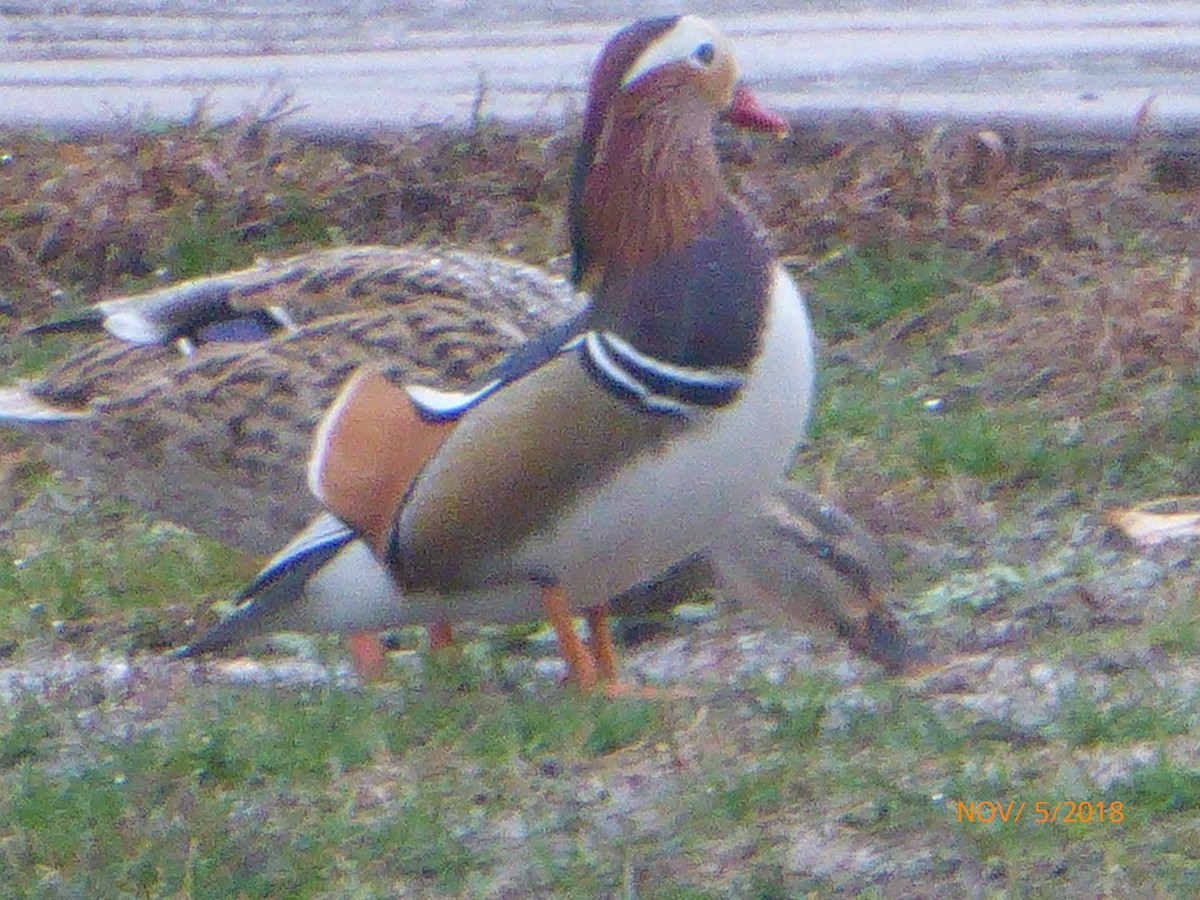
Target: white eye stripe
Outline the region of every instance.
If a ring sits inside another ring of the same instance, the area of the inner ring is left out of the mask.
[[[680,17],[672,28],[647,45],[627,71],[621,83],[622,88],[628,87],[641,77],[665,64],[684,61],[701,68],[707,68],[711,63],[727,46],[727,40],[712,24],[699,16],[685,15]],[[709,62],[705,63],[695,55],[702,45],[708,45],[713,49]]]

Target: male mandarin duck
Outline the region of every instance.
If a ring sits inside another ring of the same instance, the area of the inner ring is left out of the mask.
[[[101,301],[74,318],[28,329],[33,336],[70,333],[108,333],[73,352],[37,383],[0,388],[0,422],[32,433],[43,456],[60,469],[88,479],[93,490],[121,498],[240,550],[261,553],[281,545],[320,508],[305,486],[304,462],[314,427],[347,375],[364,362],[377,361],[396,377],[415,377],[445,387],[468,387],[510,349],[539,333],[555,346],[572,333],[585,301],[561,278],[516,261],[462,251],[437,252],[415,247],[350,246],[261,262],[248,269],[184,282],[142,294]],[[378,673],[382,660],[375,635],[353,635],[351,643],[360,672]]]
[[[264,553],[279,547],[321,510],[305,485],[305,461],[315,426],[348,375],[364,362],[382,362],[399,377],[417,377],[445,387],[467,387],[507,352],[535,334],[566,328],[585,305],[564,279],[515,261],[463,251],[437,252],[415,247],[353,246],[312,252],[97,304],[75,319],[34,327],[30,333],[108,332],[75,350],[36,383],[0,387],[0,423],[20,428],[37,439],[36,449],[60,470],[88,479],[94,491],[121,498],[245,552]]]
[[[891,673],[901,671],[909,660],[906,638],[882,600],[893,582],[890,567],[879,543],[840,509],[792,484],[783,484],[764,498],[749,516],[706,553],[692,555],[651,581],[634,587],[608,601],[609,614],[635,617],[684,603],[696,591],[721,585],[757,613],[778,612],[786,624],[818,625],[829,629]],[[321,514],[270,562],[238,599],[240,605],[227,619],[172,655],[180,659],[221,652],[276,631],[358,634],[433,621],[446,614],[440,600],[423,595],[402,596],[387,570],[355,532],[329,514]],[[475,612],[483,620],[520,612],[522,606],[537,605],[534,586],[510,585],[508,600]],[[470,610],[456,610],[465,619]]]
[[[131,455],[109,456],[85,440],[90,420],[114,414],[102,432],[151,420],[168,393],[177,404],[204,404],[203,371],[212,379],[252,351],[259,360],[256,367],[279,394],[295,391],[304,399],[275,428],[284,447],[308,442],[312,424],[337,391],[320,363],[327,353],[351,359],[394,357],[399,349],[424,379],[439,373],[445,384],[464,384],[521,338],[538,330],[570,329],[583,301],[560,280],[523,264],[465,252],[437,252],[411,247],[356,246],[317,251],[95,304],[75,318],[28,329],[34,335],[107,332],[110,337],[81,346],[36,385],[0,391],[0,416],[22,421],[43,439],[42,450],[59,461],[66,457],[65,440],[81,463],[67,466],[113,486],[105,466],[136,472],[150,462]],[[243,604],[234,615],[178,652],[181,657],[215,652],[277,629],[350,634],[360,670],[372,671],[378,650],[371,632],[425,621],[428,611],[402,603],[391,579],[365,546],[338,523],[318,519],[267,567],[242,596]],[[829,506],[789,486],[776,495],[796,509],[795,525],[782,545],[765,554],[763,573],[784,565],[793,577],[777,597],[778,583],[754,594],[754,600],[789,598],[788,614],[820,602],[817,619],[825,608],[853,616],[861,603],[859,579],[847,580],[832,562],[851,559],[877,571],[879,552],[864,532],[841,525]],[[262,502],[230,512],[216,495],[194,491],[187,501],[145,489],[131,499],[245,550],[257,551],[291,525],[263,493]],[[609,608],[621,616],[664,610],[715,580],[710,565],[690,560],[664,577],[615,598]],[[242,486],[247,476],[238,468],[261,449],[237,446],[222,464],[223,476]],[[232,412],[243,402],[243,413],[263,395],[244,390],[251,382],[243,379],[223,392]],[[155,396],[145,418],[123,416],[121,398]],[[315,556],[345,545],[328,566],[311,566]],[[195,371],[192,365],[211,356],[222,361],[215,369]],[[173,476],[185,480],[205,466],[195,457],[189,467]],[[770,545],[776,535],[766,532],[748,546]],[[311,495],[288,490],[302,510]],[[866,653],[883,662],[880,647],[868,643]],[[294,462],[294,481],[302,480],[302,464]],[[185,421],[203,418],[198,407]],[[175,341],[188,359],[169,349]],[[252,484],[234,498],[260,489]]]
[[[327,509],[360,535],[384,564],[407,604],[428,605],[435,622],[484,613],[488,619],[548,615],[573,678],[584,688],[617,680],[605,602],[718,540],[784,472],[804,432],[813,390],[815,345],[804,301],[750,216],[727,192],[719,171],[712,126],[719,116],[739,127],[780,133],[787,127],[740,86],[729,41],[701,17],[686,15],[643,20],[621,31],[606,46],[593,74],[569,203],[574,282],[592,294],[576,338],[546,352],[521,352],[500,365],[479,391],[451,392],[364,368],[349,380],[316,431],[309,469],[309,486]],[[571,626],[575,608],[586,613],[593,641],[585,648]]]

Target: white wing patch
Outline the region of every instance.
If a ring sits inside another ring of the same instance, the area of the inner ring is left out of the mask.
[[[316,548],[323,547],[331,543],[341,543],[353,535],[353,530],[334,515],[326,512],[317,516],[266,564],[256,580],[260,580],[274,570],[304,556]]]
[[[493,380],[476,391],[468,392],[445,390],[423,385],[412,384],[405,387],[408,396],[424,415],[439,420],[456,418],[482,400],[503,383],[499,380]]]
[[[112,335],[120,340],[135,344],[157,344],[162,342],[165,336],[163,329],[145,316],[136,312],[116,312],[104,318],[104,327]]]
[[[50,423],[73,420],[87,417],[90,413],[63,409],[47,403],[28,393],[25,389],[18,387],[0,388],[0,420]]]
[[[254,579],[238,596],[240,607],[244,609],[254,604],[256,598],[272,585],[278,582],[294,570],[300,570],[305,583],[318,571],[327,564],[332,555],[349,542],[356,540],[355,531],[330,513],[322,513],[315,518],[266,564]]]

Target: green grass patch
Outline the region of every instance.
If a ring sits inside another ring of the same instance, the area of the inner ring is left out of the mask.
[[[397,755],[428,743],[443,743],[468,740],[484,714],[491,709],[494,701],[486,695],[451,696],[435,691],[418,690],[387,718],[384,728],[384,738],[388,750]],[[486,740],[498,740],[500,736],[495,726],[490,726]],[[489,744],[487,750],[498,755],[501,750]]]
[[[1200,770],[1164,762],[1156,766],[1139,769],[1132,774],[1127,786],[1120,791],[1121,799],[1125,800],[1128,812],[1151,818],[1155,818],[1185,812],[1189,813],[1200,808]]]
[[[764,683],[755,691],[762,710],[773,720],[775,738],[784,746],[793,750],[815,744],[828,713],[827,699],[831,692],[831,686],[818,679],[793,678],[782,685]]]
[[[925,396],[937,396],[930,381],[921,374],[928,359],[915,359],[903,370],[886,372],[837,364],[824,369],[809,434],[809,453],[827,458],[852,444],[872,456],[872,469],[897,482],[916,477],[966,476],[999,486],[1020,487],[1033,484],[1044,487],[1094,480],[1102,475],[1105,463],[1100,449],[1087,441],[1065,437],[1054,421],[1036,409],[1020,406],[986,406],[968,399],[957,401],[954,407],[942,413],[926,407]]]
[[[469,873],[478,865],[477,857],[445,821],[438,811],[440,803],[436,795],[421,797],[422,805],[403,805],[396,809],[388,821],[372,829],[363,843],[367,858],[387,859],[389,868],[405,876],[433,881],[445,890],[460,891]]]
[[[895,759],[916,762],[924,758],[958,759],[963,754],[982,749],[969,726],[955,720],[954,716],[938,715],[925,704],[907,692],[890,686],[883,686],[867,694],[873,696],[873,704],[862,708],[848,723],[848,738],[863,741],[870,739],[873,744],[885,750]]]
[[[7,708],[0,719],[0,770],[10,768],[29,760],[33,760],[46,753],[50,747],[50,741],[61,733],[59,725],[43,707],[31,701],[15,707]]]
[[[567,752],[576,746],[590,724],[594,707],[584,698],[565,696],[559,701],[550,702],[544,697],[514,698],[506,705],[504,717],[508,725],[515,748],[522,757],[530,759]]]
[[[650,884],[647,895],[648,900],[717,900],[728,895],[722,892],[676,883],[659,883]]]
[[[1109,483],[1127,488],[1132,486],[1174,494],[1200,490],[1200,378],[1186,376],[1171,383],[1165,393],[1156,397],[1142,409],[1136,426],[1127,430],[1114,450],[1109,468]]]
[[[768,766],[748,772],[737,774],[725,784],[715,788],[712,809],[727,821],[734,824],[746,824],[752,822],[756,816],[770,813],[779,807],[791,790],[786,782],[792,774],[780,766]]]
[[[1191,605],[1191,597],[1186,600],[1180,598],[1177,604],[1161,619],[1150,624],[1145,637],[1150,645],[1169,654],[1174,654],[1184,657],[1194,657],[1200,650],[1200,616]]]
[[[907,431],[913,420],[923,414],[920,403],[914,399],[906,384],[893,378],[883,379],[878,371],[861,371],[847,366],[829,365],[822,369],[819,376],[818,401],[809,429],[809,441],[815,444],[825,441],[843,441],[854,438],[864,438],[871,442],[886,442]]]
[[[256,256],[265,253],[278,253],[289,249],[329,244],[333,227],[320,204],[297,189],[289,188],[274,199],[270,209],[254,222],[248,224],[241,221],[246,212],[233,204],[219,208],[206,208],[180,218],[165,242],[165,260],[173,276],[180,280],[243,268],[252,263]]]
[[[39,873],[54,873],[55,882],[69,893],[88,896],[184,894],[203,897],[304,895],[354,881],[357,873],[373,871],[381,880],[414,879],[457,892],[477,860],[448,818],[446,779],[417,780],[403,802],[364,816],[355,810],[346,780],[385,752],[383,739],[388,703],[324,688],[309,692],[238,691],[217,696],[215,705],[183,709],[180,722],[166,732],[150,732],[134,740],[94,739],[85,742],[81,759],[60,775],[32,766],[51,745],[50,728],[34,708],[10,718],[0,743],[16,766],[0,786],[0,820],[15,823],[20,839],[0,844],[0,862],[29,888]]]
[[[152,765],[184,783],[190,783],[201,789],[223,791],[283,781],[292,784],[322,784],[366,763],[385,748],[385,711],[353,694],[328,688],[292,694],[252,691],[226,693],[207,713],[197,716],[164,741],[141,746],[141,756],[131,761],[141,771]]]
[[[888,321],[924,310],[934,301],[953,290],[957,281],[966,275],[968,259],[936,246],[895,251],[873,250],[850,250],[838,261],[816,275],[814,293],[820,302],[814,304],[817,330],[836,341],[876,328]]]
[[[98,617],[138,623],[137,631],[150,635],[155,631],[153,618],[163,603],[183,599],[194,602],[199,612],[204,596],[230,596],[254,573],[255,561],[212,541],[171,526],[148,527],[140,517],[130,516],[122,505],[99,501],[74,509],[69,522],[56,532],[36,530],[23,532],[20,539],[26,554],[17,557],[13,545],[0,546],[0,625],[25,633],[53,620],[71,621]],[[49,481],[40,489],[47,501],[55,504],[56,487]]]
[[[1084,691],[1077,691],[1064,702],[1058,721],[1058,729],[1071,747],[1132,743],[1141,741],[1162,740],[1169,737],[1187,733],[1189,729],[1187,718],[1155,706],[1141,704],[1115,705],[1098,703]]]
[[[254,250],[231,230],[229,222],[218,212],[206,210],[181,222],[167,241],[165,256],[170,271],[180,280],[247,267],[254,260]]]
[[[585,741],[585,749],[592,754],[603,755],[639,742],[653,729],[657,721],[655,705],[646,702],[628,701],[624,702],[607,703],[596,710],[593,725]]]
[[[22,833],[24,845],[18,851],[33,868],[79,872],[85,884],[101,893],[105,871],[120,865],[126,854],[125,824],[133,812],[122,785],[108,768],[92,768],[66,779],[53,779],[29,769],[24,770],[16,780],[5,806],[5,817]]]
[[[917,435],[918,462],[927,475],[940,476],[955,473],[986,479],[998,478],[1008,467],[1020,449],[1004,428],[985,412],[975,411],[965,415],[952,415],[925,422]]]
[[[965,475],[986,481],[1022,484],[1030,482],[1044,486],[1072,481],[1088,470],[1092,461],[1086,448],[1081,443],[1060,443],[1050,423],[1030,412],[978,408],[925,418],[916,434],[916,458],[923,473],[930,476]]]
[[[68,338],[52,335],[35,339],[6,340],[0,344],[0,368],[3,372],[0,382],[6,384],[15,379],[31,378],[46,369],[76,344]]]

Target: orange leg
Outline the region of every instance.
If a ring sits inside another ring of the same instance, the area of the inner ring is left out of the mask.
[[[447,648],[453,646],[454,641],[452,627],[449,621],[438,621],[427,626],[427,630],[429,638],[431,650],[437,650]]]
[[[615,649],[607,613],[607,608],[603,605],[590,608],[585,612],[590,634],[590,646],[600,677],[611,684],[617,680]]]
[[[604,682],[604,693],[611,698],[631,696],[646,699],[658,699],[666,697],[681,698],[692,697],[692,692],[682,689],[662,689],[651,687],[639,687],[619,680],[617,676],[616,654],[606,607],[602,605],[586,610],[586,616],[591,636],[590,645],[597,669]]]
[[[383,680],[385,668],[385,659],[379,635],[373,632],[360,632],[349,635],[349,643],[355,668],[362,679],[373,681]]]
[[[580,687],[586,690],[595,687],[597,680],[597,664],[591,653],[575,632],[573,625],[571,611],[566,595],[560,585],[542,587],[542,595],[548,618],[556,633],[561,654],[565,658],[570,673]]]

